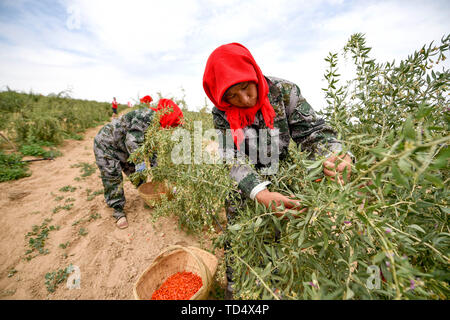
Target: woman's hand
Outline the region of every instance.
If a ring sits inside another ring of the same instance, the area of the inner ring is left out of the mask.
[[[255,198],[258,202],[273,210],[276,210],[276,207],[283,204],[286,209],[298,209],[301,214],[309,209],[301,205],[301,200],[290,197],[285,196],[277,192],[271,192],[267,189],[258,192]],[[284,215],[284,212],[277,212],[275,213],[278,217]]]
[[[345,168],[347,168],[347,182],[350,178],[351,172],[351,166],[352,162],[351,158],[349,154],[339,155],[341,156],[334,155],[327,159],[323,163],[323,171],[326,176],[334,177],[332,178],[333,182],[337,174],[340,183],[344,184],[344,180],[342,174]]]

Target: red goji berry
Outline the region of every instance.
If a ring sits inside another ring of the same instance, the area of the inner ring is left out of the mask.
[[[201,277],[191,272],[181,271],[183,272],[178,272],[170,276],[152,295],[151,300],[189,300],[203,285]]]

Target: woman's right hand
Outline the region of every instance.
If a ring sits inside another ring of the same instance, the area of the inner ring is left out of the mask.
[[[299,213],[303,213],[309,209],[301,205],[301,201],[298,199],[288,197],[281,194],[277,192],[270,192],[267,188],[257,193],[255,199],[260,203],[264,205],[272,210],[276,210],[276,207],[283,204],[286,209],[294,209],[299,211]],[[282,216],[286,212],[276,212],[275,214],[278,216]]]

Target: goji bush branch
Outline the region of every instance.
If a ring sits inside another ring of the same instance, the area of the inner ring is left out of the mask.
[[[450,73],[448,69],[436,70],[436,65],[445,61],[449,50],[450,36],[443,37],[440,45],[425,46],[400,62],[378,63],[369,56],[370,50],[362,34],[354,34],[344,47],[344,56],[352,54],[356,76],[342,85],[338,69],[338,54],[331,53],[325,60],[330,64],[324,76],[329,86],[324,89],[327,106],[320,112],[337,131],[345,151],[350,150],[356,157],[350,181],[336,182],[323,175],[323,158],[311,160],[307,154],[292,143],[286,162],[280,163],[278,174],[270,177],[270,190],[297,197],[309,210],[301,215],[288,210],[278,218],[274,213],[286,208],[269,209],[250,200],[244,201],[226,231],[216,238],[215,244],[221,249],[226,241],[232,249],[226,254],[232,270],[236,299],[449,299],[448,277],[450,235],[448,221],[449,143],[449,95]],[[230,179],[228,164],[199,165],[192,158],[189,163],[174,165],[169,156],[175,142],[165,132],[148,133],[146,144],[138,153],[145,157],[158,148],[158,158],[163,165],[146,173],[154,180],[167,179],[177,187],[175,200],[164,202],[151,213],[155,216],[175,214],[187,229],[198,232],[208,227],[213,236],[217,213],[224,208],[224,200],[238,188]],[[204,130],[212,128],[211,115],[205,112],[187,114],[185,127],[192,135],[194,119],[202,121]]]

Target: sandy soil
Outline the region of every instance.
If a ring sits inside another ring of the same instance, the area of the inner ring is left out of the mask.
[[[76,166],[82,163],[95,164],[95,159],[92,148],[94,137],[101,126],[86,131],[83,141],[68,140],[59,149],[64,155],[51,161],[37,161],[30,164],[32,176],[16,181],[0,183],[0,299],[134,299],[133,287],[140,274],[148,267],[156,256],[166,247],[173,244],[193,245],[204,248],[211,245],[207,240],[188,235],[183,231],[178,229],[176,218],[160,218],[154,226],[150,220],[152,210],[146,206],[131,183],[127,180],[124,185],[127,202],[125,209],[128,217],[129,228],[121,230],[116,227],[112,215],[112,210],[106,206],[102,192],[94,197],[94,192],[103,189],[97,166],[93,175],[82,178],[81,168]],[[63,270],[71,264],[79,268],[80,285],[66,286],[76,277],[77,269],[69,277],[69,283],[66,279],[58,285],[53,293],[48,291],[46,283],[46,274]],[[28,233],[33,232],[33,226],[41,227],[46,220],[49,226],[55,226],[49,232],[43,249],[48,250],[48,254],[40,254],[36,251],[29,254],[25,253],[30,249]],[[68,186],[77,189],[66,191],[59,190]],[[220,258],[221,252],[216,254]]]

